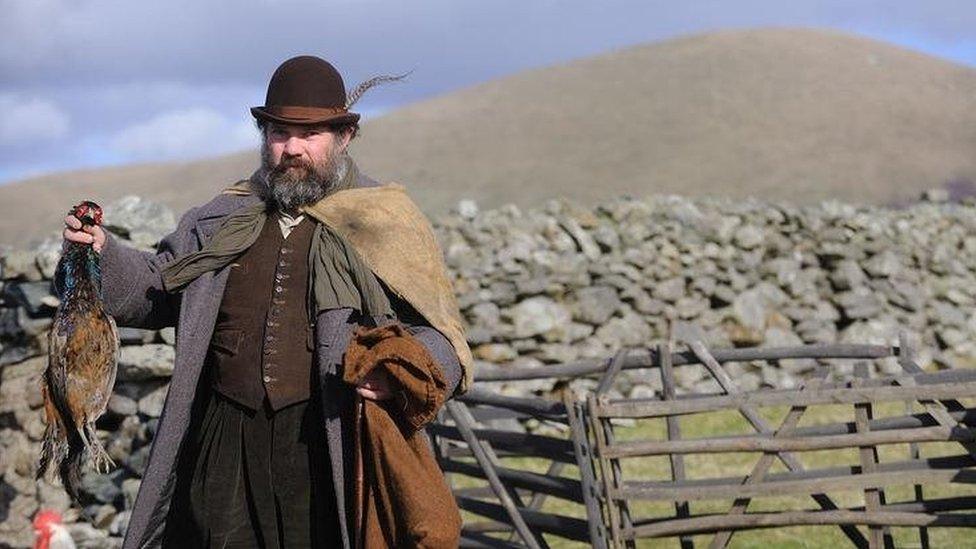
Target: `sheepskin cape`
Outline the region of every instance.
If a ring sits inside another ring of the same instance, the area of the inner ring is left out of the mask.
[[[462,394],[470,387],[474,376],[473,358],[466,339],[456,296],[432,227],[426,217],[400,184],[390,183],[374,187],[360,187],[337,191],[313,205],[302,208],[305,213],[320,222],[327,224],[350,243],[377,277],[395,294],[406,301],[452,344],[464,373],[455,393]],[[227,194],[244,195],[253,193],[248,180],[243,180],[222,191]]]

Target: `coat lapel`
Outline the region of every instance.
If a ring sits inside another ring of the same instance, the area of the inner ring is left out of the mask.
[[[133,515],[149,512],[146,529],[137,547],[157,546],[161,543],[175,483],[175,471],[180,448],[192,419],[191,414],[199,380],[229,272],[226,267],[215,272],[205,273],[188,285],[183,291],[178,326],[178,337],[173,373],[149,459],[150,466],[146,471],[142,482],[155,491],[142,501],[153,502],[152,509],[133,509]],[[223,217],[257,198],[235,199],[228,208],[197,220],[194,227],[199,247],[203,247],[212,237]]]

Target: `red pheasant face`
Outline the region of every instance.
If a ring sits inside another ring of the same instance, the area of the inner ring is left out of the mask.
[[[84,201],[74,207],[70,213],[72,215],[81,221],[83,225],[102,225],[102,210],[99,205],[91,201]]]

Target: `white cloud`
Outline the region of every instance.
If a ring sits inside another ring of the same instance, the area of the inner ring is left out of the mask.
[[[29,143],[42,140],[63,138],[69,130],[70,122],[68,114],[51,102],[18,94],[7,93],[0,96],[0,145],[9,146]]]
[[[160,159],[181,159],[211,156],[258,146],[257,132],[252,122],[232,121],[214,110],[205,108],[193,108],[166,112],[122,130],[111,140],[111,147],[133,160]]]

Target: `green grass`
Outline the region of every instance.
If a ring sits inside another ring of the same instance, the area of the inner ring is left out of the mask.
[[[819,548],[852,546],[837,526],[801,526],[736,532],[729,546],[740,548]],[[753,452],[689,455],[684,458],[688,479],[748,475],[761,454]],[[683,417],[680,421],[682,438],[690,438],[755,432],[739,412],[724,411]],[[622,459],[624,479],[670,481],[670,465],[667,456]],[[843,465],[860,465],[857,449],[843,449],[795,453],[807,470]],[[811,406],[801,419],[800,426],[854,421],[854,411],[851,405]],[[631,426],[617,426],[614,431],[618,440],[666,439],[666,428],[663,420],[640,420]],[[929,528],[930,547],[976,547],[976,539],[971,530],[959,528]],[[749,511],[801,510],[818,508],[810,497],[756,497],[748,507]],[[635,519],[674,516],[671,503],[641,502],[631,506],[631,514]],[[543,507],[544,511],[585,518],[585,511],[581,505],[549,497]],[[925,497],[976,494],[976,487],[958,484],[925,486]],[[926,443],[920,445],[922,458],[957,455],[964,451],[957,443]],[[543,460],[527,458],[501,458],[504,466],[544,473],[549,463]],[[908,444],[893,444],[879,447],[879,458],[882,463],[909,459]],[[893,528],[892,533],[896,547],[920,547],[917,528]],[[864,505],[863,490],[828,492],[834,502],[841,507]],[[692,513],[722,513],[729,509],[731,500],[691,502]],[[888,503],[914,500],[913,486],[906,485],[885,488]],[[874,407],[874,418],[905,415],[903,403],[886,403]],[[774,427],[778,427],[789,407],[773,407],[760,410],[761,415]],[[641,540],[638,547],[680,547],[677,538]],[[586,545],[546,536],[552,547],[582,547]],[[454,475],[456,486],[478,486],[484,482]],[[712,538],[711,534],[692,537],[696,547],[707,547]],[[578,468],[567,466],[562,475],[579,479]],[[785,472],[785,467],[778,459],[768,473]],[[465,513],[465,520],[477,520],[474,516]],[[860,528],[866,536],[867,528]]]

